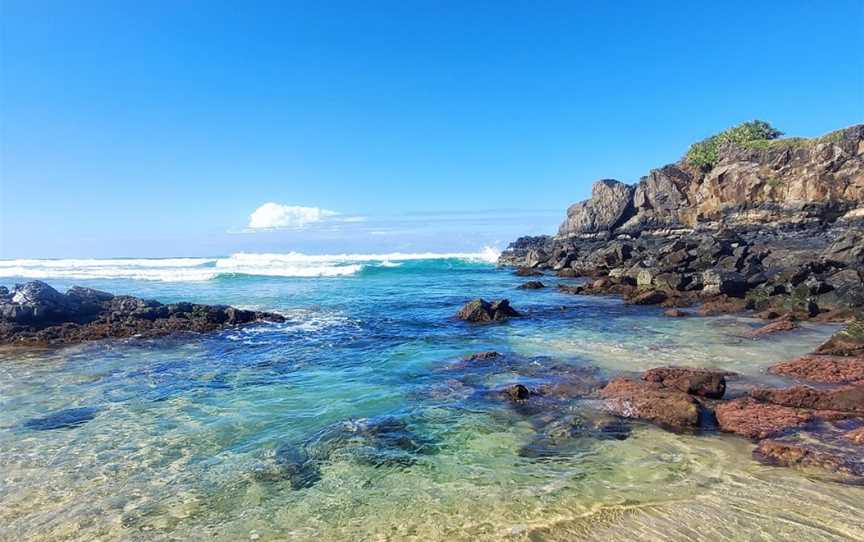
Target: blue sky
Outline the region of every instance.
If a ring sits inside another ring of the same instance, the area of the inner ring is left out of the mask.
[[[692,142],[745,119],[764,118],[791,136],[813,136],[864,120],[864,5],[861,1],[803,2],[376,2],[58,1],[0,1],[0,257],[65,257],[219,255],[240,251],[360,252],[480,249],[485,243],[502,245],[523,233],[552,233],[570,203],[587,197],[593,180],[611,177],[634,183],[652,167],[677,160]],[[250,215],[267,202],[280,207],[267,207],[252,229]]]

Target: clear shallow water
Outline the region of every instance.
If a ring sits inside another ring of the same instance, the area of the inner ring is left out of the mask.
[[[829,326],[807,326],[802,332],[753,341],[742,336],[755,322],[737,317],[666,319],[657,308],[623,306],[618,300],[570,296],[551,289],[535,291],[514,290],[524,280],[491,265],[459,259],[403,260],[397,266],[365,265],[352,274],[312,278],[227,275],[187,282],[161,280],[53,278],[48,282],[62,290],[73,283],[169,301],[186,300],[277,310],[289,316],[288,322],[193,338],[100,343],[48,351],[0,350],[0,540],[633,540],[864,540],[864,489],[837,484],[810,473],[761,466],[751,459],[752,444],[729,435],[675,435],[637,423],[626,440],[571,439],[552,457],[531,457],[521,452],[543,430],[536,415],[527,415],[482,391],[519,379],[542,378],[546,366],[597,367],[605,377],[669,363],[732,369],[745,375],[732,389],[767,379],[763,369],[772,363],[808,352],[834,330]],[[299,488],[278,470],[280,449],[314,447],[319,435],[343,421],[398,419],[420,448],[371,450],[365,445],[340,450],[321,462],[317,482]],[[463,301],[475,297],[506,297],[528,317],[493,326],[470,326],[451,318]],[[458,366],[461,356],[487,348],[519,355],[541,368],[503,367],[468,375]],[[23,423],[71,407],[94,407],[95,416],[77,427],[39,431]]]

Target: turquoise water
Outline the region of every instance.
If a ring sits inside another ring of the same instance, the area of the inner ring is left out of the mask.
[[[767,467],[751,460],[751,443],[725,434],[675,435],[637,422],[615,438],[580,435],[556,440],[554,447],[541,439],[570,417],[593,417],[602,407],[594,400],[564,400],[535,411],[515,408],[495,392],[511,381],[538,387],[577,375],[604,378],[666,364],[720,367],[744,374],[731,390],[770,380],[763,372],[769,364],[808,352],[834,331],[831,326],[806,325],[800,332],[756,340],[743,338],[755,322],[741,317],[665,319],[658,308],[626,306],[614,299],[515,289],[525,280],[485,263],[461,257],[364,264],[324,276],[266,276],[230,273],[144,280],[114,273],[46,274],[49,283],[61,290],[77,284],[169,302],[184,299],[282,312],[289,320],[211,335],[153,340],[110,341],[52,350],[0,350],[0,540],[652,540],[864,540],[864,489],[835,483],[815,473]],[[473,326],[452,318],[463,302],[475,297],[507,298],[527,316],[499,325]],[[70,408],[91,408],[76,426],[45,430],[37,423],[46,416]],[[475,351],[492,349],[509,354],[506,362],[467,367],[460,358]],[[8,286],[17,281],[10,271],[0,282]],[[543,277],[550,286],[561,280]]]

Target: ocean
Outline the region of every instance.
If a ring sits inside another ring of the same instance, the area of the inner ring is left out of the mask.
[[[536,411],[517,408],[497,391],[514,381],[537,387],[567,373],[606,379],[668,364],[727,369],[743,375],[731,387],[774,382],[764,371],[768,365],[809,352],[838,328],[805,322],[799,332],[753,339],[745,336],[758,322],[741,316],[666,318],[658,307],[629,306],[612,297],[569,296],[553,286],[579,280],[540,276],[547,289],[517,290],[527,280],[495,266],[496,252],[488,249],[474,254],[390,254],[368,255],[241,254],[211,258],[0,261],[0,285],[40,278],[62,291],[74,284],[173,303],[182,300],[280,312],[288,320],[206,335],[100,342],[55,349],[0,349],[0,539],[9,541],[176,540],[443,540],[864,540],[864,488],[840,484],[814,473],[763,465],[752,459],[752,442],[716,432],[677,435],[637,421],[612,437],[571,431],[572,421],[588,419],[603,408],[595,399],[569,401]],[[525,316],[499,324],[472,325],[453,318],[460,305],[473,298],[506,299]],[[505,362],[465,363],[463,357],[487,349],[503,353]],[[46,424],[66,409],[73,409],[71,423]]]

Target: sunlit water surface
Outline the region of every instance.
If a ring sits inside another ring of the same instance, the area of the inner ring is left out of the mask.
[[[677,435],[637,423],[627,440],[582,439],[554,458],[525,457],[520,451],[538,430],[504,401],[485,399],[458,381],[457,361],[467,353],[491,349],[529,358],[544,356],[572,366],[596,366],[607,376],[668,364],[726,368],[745,375],[731,388],[772,380],[763,374],[769,364],[807,352],[833,332],[833,327],[807,325],[799,332],[754,340],[743,337],[757,323],[743,318],[665,318],[658,308],[626,306],[614,299],[570,296],[549,288],[535,292],[514,289],[524,280],[489,265],[451,259],[405,262],[395,267],[371,267],[353,275],[310,278],[234,276],[195,282],[163,282],[120,279],[49,279],[61,291],[74,283],[171,302],[180,299],[280,311],[290,318],[285,324],[259,326],[200,337],[100,343],[45,351],[2,350],[0,361],[0,539],[7,540],[759,540],[864,540],[864,489],[832,482],[815,474],[760,465],[751,458],[752,443],[725,434]],[[403,420],[429,447],[405,461],[371,462],[338,453],[320,464],[320,480],[302,487],[265,473],[281,445],[301,446],[319,431],[338,422],[390,416]],[[528,317],[499,325],[467,325],[452,318],[461,303],[474,297],[507,298]],[[94,418],[76,427],[47,430],[28,429],[25,421],[75,406],[96,408]],[[478,385],[495,387],[519,377],[508,372],[486,374]]]

